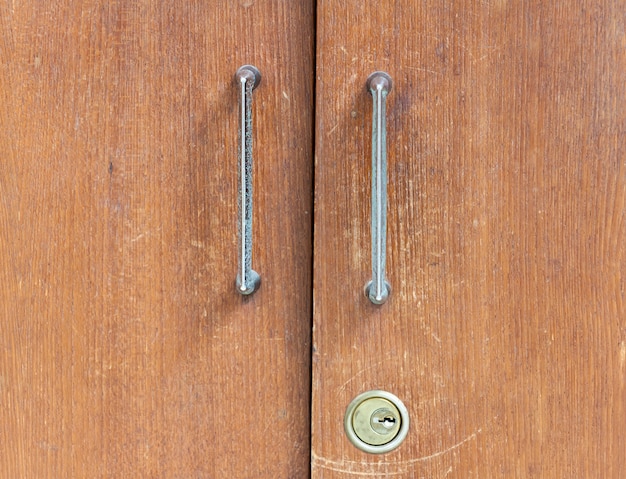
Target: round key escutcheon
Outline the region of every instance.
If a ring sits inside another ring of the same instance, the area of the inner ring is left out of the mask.
[[[358,395],[347,408],[344,420],[344,427],[347,436],[354,446],[368,453],[379,454],[391,451],[399,446],[403,441],[408,433],[409,425],[408,411],[400,399],[387,391],[373,390]]]

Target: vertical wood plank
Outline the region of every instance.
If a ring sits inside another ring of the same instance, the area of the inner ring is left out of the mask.
[[[316,116],[316,182],[312,436],[312,478],[373,477],[621,477],[626,469],[626,309],[624,298],[626,267],[625,85],[625,2],[588,0],[569,4],[537,2],[348,2],[318,1]],[[388,100],[389,199],[388,276],[393,289],[391,299],[381,307],[371,305],[362,291],[370,273],[370,171],[371,99],[364,86],[367,76],[374,70],[388,70],[395,82]],[[382,456],[365,455],[350,444],[343,431],[343,414],[352,397],[369,389],[385,389],[399,396],[408,407],[412,422],[408,438],[397,450]]]
[[[3,2],[0,7],[0,146],[0,385],[0,467],[3,477],[306,477],[309,467],[309,439],[312,150],[313,2],[148,2],[55,1],[45,2]],[[238,66],[254,63],[264,75],[254,99],[255,149],[255,266],[264,278],[261,288],[252,298],[242,299],[233,288],[236,271],[237,95],[231,80]]]

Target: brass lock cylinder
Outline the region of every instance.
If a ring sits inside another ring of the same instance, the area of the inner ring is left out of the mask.
[[[369,453],[378,454],[389,452],[399,446],[405,439],[409,429],[409,418],[408,411],[400,399],[388,392],[379,390],[373,390],[358,395],[348,406],[344,419],[344,429],[349,440],[359,449]]]

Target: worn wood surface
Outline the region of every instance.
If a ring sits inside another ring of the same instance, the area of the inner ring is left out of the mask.
[[[626,472],[626,125],[625,1],[526,2],[355,1],[319,0],[317,25],[316,176],[312,438],[312,478],[360,477],[501,478],[623,477]],[[362,292],[371,273],[369,221],[371,98],[364,88],[367,75],[378,69],[387,70],[396,82],[388,100],[389,201],[388,277],[394,291],[388,304],[373,307]],[[396,450],[380,457],[361,453],[350,444],[343,433],[344,408],[357,394],[377,387],[397,394],[408,407],[412,421],[408,439]]]
[[[0,9],[0,478],[161,477],[302,478],[309,474],[309,446],[312,136],[314,9],[312,2],[237,1],[228,2],[52,0],[44,2],[2,2]],[[232,81],[235,70],[244,63],[256,64],[264,78],[254,97],[255,153],[254,267],[262,276],[262,288],[252,297],[244,300],[235,292],[238,95]]]

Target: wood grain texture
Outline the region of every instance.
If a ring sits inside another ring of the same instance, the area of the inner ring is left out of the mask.
[[[313,2],[236,1],[232,2],[56,0],[0,3],[0,314],[0,478],[152,477],[209,478],[307,477],[309,468],[310,319],[311,309],[312,108],[314,19]],[[255,152],[255,225],[254,266],[264,280],[258,293],[244,300],[235,292],[238,95],[232,81],[236,69],[245,62],[258,66],[264,77],[254,96]]]
[[[364,477],[501,478],[623,477],[626,472],[626,173],[625,1],[540,2],[338,1],[318,1],[317,57],[313,395],[312,414],[312,478]],[[388,277],[393,289],[391,299],[381,307],[371,305],[362,291],[371,274],[369,233],[371,98],[365,88],[366,77],[374,70],[387,70],[395,81],[388,99],[389,202],[388,243]],[[343,414],[352,397],[369,389],[385,389],[399,396],[408,407],[412,421],[408,439],[396,450],[384,456],[365,455],[351,445],[343,432]]]

